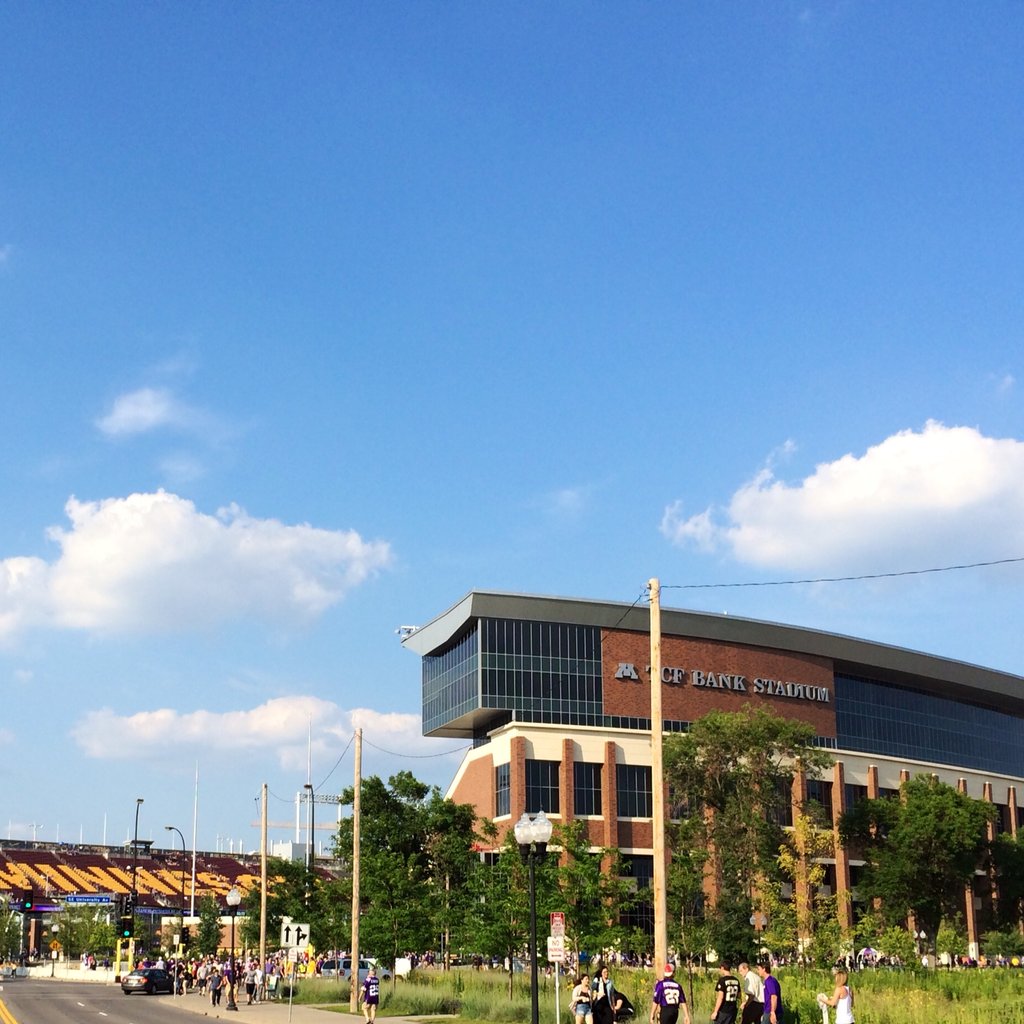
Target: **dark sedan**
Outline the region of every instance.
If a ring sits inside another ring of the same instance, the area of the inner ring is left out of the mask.
[[[173,992],[173,983],[172,976],[166,970],[155,968],[144,968],[135,970],[122,978],[121,986],[125,996],[137,992],[142,992],[146,994],[152,994],[164,992],[169,994]]]

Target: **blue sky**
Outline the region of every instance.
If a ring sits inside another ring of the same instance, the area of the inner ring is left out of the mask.
[[[326,794],[352,782],[351,731],[363,727],[366,774],[406,770],[443,787],[457,768],[459,744],[419,736],[419,664],[394,631],[432,618],[473,588],[635,601],[652,575],[662,579],[664,603],[822,628],[1022,673],[1024,563],[853,583],[712,589],[682,586],[876,574],[1024,557],[1024,423],[1020,399],[1024,258],[1024,36],[1019,5],[934,3],[83,4],[7,3],[0,12],[0,370],[4,387],[0,535],[0,734],[6,837],[123,842],[144,796],[139,833],[165,843],[167,823],[191,836],[195,768],[199,771],[199,845],[255,848],[259,785],[268,782],[272,821],[294,822],[293,797],[306,780],[310,734],[313,783]]]

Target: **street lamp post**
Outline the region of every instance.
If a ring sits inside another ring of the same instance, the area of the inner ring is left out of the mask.
[[[231,980],[228,995],[228,1001],[225,1007],[225,1011],[237,1011],[238,1009],[235,999],[236,977],[235,950],[235,922],[239,905],[241,901],[241,894],[235,885],[226,896],[226,901],[231,913],[231,935],[230,968]]]
[[[531,1024],[539,1024],[536,899],[535,865],[545,858],[552,831],[552,824],[542,810],[532,819],[525,811],[514,827],[514,833],[523,861],[528,867],[530,911],[530,950]]]
[[[129,952],[132,962],[129,969],[134,968],[134,955],[136,912],[138,899],[137,874],[138,830],[140,808],[144,801],[141,797],[136,799],[136,807],[132,851],[132,885],[131,898],[132,908],[131,937],[129,943]]]
[[[176,832],[181,842],[182,852],[180,894],[180,911],[179,944],[183,946],[185,903],[184,895],[185,883],[185,871],[186,849],[185,840],[181,831],[176,826],[165,825],[165,830]],[[180,980],[178,970],[180,966],[180,961],[175,967],[174,989],[176,994],[183,994],[178,992]]]

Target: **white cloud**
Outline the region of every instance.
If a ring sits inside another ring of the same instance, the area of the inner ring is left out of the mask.
[[[109,413],[97,420],[97,425],[102,432],[112,437],[136,435],[162,427],[181,427],[187,425],[193,415],[187,407],[177,401],[168,389],[142,388],[116,398]]]
[[[768,467],[736,491],[725,510],[712,508],[683,519],[679,502],[667,508],[660,529],[674,543],[730,552],[737,560],[754,566],[792,570],[885,571],[1020,554],[1024,547],[1024,441],[988,438],[975,429],[929,421],[921,432],[904,431],[890,437],[858,457],[851,454],[818,466],[809,477],[793,485],[778,480]]]
[[[273,750],[282,770],[304,772],[311,746],[313,764],[328,765],[337,760],[358,727],[371,731],[380,746],[408,753],[420,750],[433,753],[437,743],[423,738],[419,714],[383,713],[363,708],[346,710],[331,701],[311,696],[289,696],[270,700],[249,710],[179,712],[169,709],[120,714],[108,708],[87,713],[70,733],[85,755],[104,760],[143,758],[155,760],[178,759],[190,752],[236,755],[251,751],[260,755]]]
[[[364,541],[356,531],[329,530],[251,517],[235,505],[219,511],[216,517],[198,512],[191,501],[162,491],[84,503],[72,497],[65,506],[71,528],[51,528],[49,535],[62,549],[52,564],[38,558],[14,557],[0,561],[0,639],[30,626],[54,626],[106,633],[204,629],[229,621],[251,618],[281,626],[311,620],[342,600],[346,593],[392,562],[391,548],[386,542]]]

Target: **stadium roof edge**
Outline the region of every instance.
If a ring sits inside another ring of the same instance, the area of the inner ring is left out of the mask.
[[[829,632],[718,613],[668,608],[662,605],[662,630],[664,634],[777,649],[831,659],[836,671],[859,675],[869,671],[875,676],[897,683],[912,678],[934,681],[939,690],[955,688],[961,698],[972,695],[975,700],[1002,698],[999,704],[1014,703],[1018,714],[1024,709],[1024,677],[931,654]],[[462,633],[470,622],[479,618],[511,618],[536,621],[566,622],[648,633],[651,619],[647,605],[474,589],[444,612],[403,638],[402,644],[422,657],[431,654]]]

